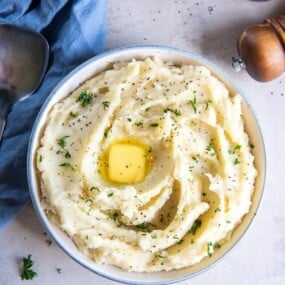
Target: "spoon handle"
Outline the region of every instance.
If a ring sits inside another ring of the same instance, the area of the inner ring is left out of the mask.
[[[5,97],[1,97],[2,93],[0,89],[0,142],[1,144],[2,137],[4,130],[6,122],[6,119],[10,109],[11,104]]]

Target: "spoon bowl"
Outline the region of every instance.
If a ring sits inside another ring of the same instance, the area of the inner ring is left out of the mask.
[[[4,129],[7,116],[12,105],[18,101],[26,98],[32,94],[38,87],[43,78],[47,67],[49,55],[49,47],[47,41],[41,34],[18,26],[7,24],[0,24],[0,143]]]

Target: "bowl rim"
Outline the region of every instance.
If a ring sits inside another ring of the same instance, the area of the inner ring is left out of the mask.
[[[235,241],[230,246],[226,251],[215,260],[206,266],[200,269],[195,272],[191,272],[183,275],[166,280],[160,281],[150,281],[144,282],[132,280],[125,280],[120,277],[115,277],[111,274],[107,274],[96,269],[92,268],[68,251],[54,234],[51,228],[52,222],[48,220],[43,211],[40,202],[37,198],[38,187],[35,187],[34,177],[33,176],[35,171],[34,166],[34,158],[33,151],[38,144],[37,138],[41,129],[39,122],[41,121],[45,111],[49,105],[54,96],[67,81],[72,77],[90,64],[110,56],[131,51],[139,52],[145,50],[172,52],[189,58],[190,59],[205,65],[218,74],[239,93],[249,107],[251,114],[255,121],[257,127],[257,131],[260,136],[261,141],[260,142],[264,164],[263,169],[263,178],[260,183],[260,193],[255,207],[256,211],[259,209],[264,192],[266,177],[267,166],[264,140],[258,120],[252,106],[249,106],[247,98],[244,92],[236,84],[233,79],[229,76],[211,61],[201,55],[196,54],[192,52],[177,48],[163,45],[133,45],[113,49],[105,51],[95,56],[80,64],[60,80],[51,91],[44,101],[33,124],[28,146],[27,157],[27,174],[29,191],[33,206],[38,217],[42,225],[54,240],[61,250],[79,264],[90,271],[99,275],[107,279],[125,284],[139,284],[152,285],[171,284],[187,280],[203,273],[211,268],[219,262],[238,244],[240,240],[248,230],[253,221],[254,215],[249,221],[244,229]]]

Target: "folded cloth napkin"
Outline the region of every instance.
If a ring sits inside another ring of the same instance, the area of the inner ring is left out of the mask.
[[[58,82],[68,73],[79,64],[91,57],[102,51],[104,47],[106,27],[106,0],[47,0],[43,1],[33,0],[1,0],[0,5],[0,22],[11,23],[32,29],[43,34],[49,43],[50,47],[50,60],[48,69],[45,77],[39,89],[31,96],[25,100],[17,103],[13,107],[7,119],[6,126],[0,147],[0,229],[19,213],[29,200],[29,196],[26,169],[26,162],[27,148],[31,130],[35,119],[38,112],[45,99]]]

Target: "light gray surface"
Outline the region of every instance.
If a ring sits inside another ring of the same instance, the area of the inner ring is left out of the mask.
[[[240,32],[248,25],[262,22],[264,18],[279,14],[285,14],[285,0],[274,0],[263,2],[257,2],[246,0],[187,1],[153,0],[109,0],[107,50],[123,46],[143,44],[154,44],[167,45],[191,51],[206,57],[211,60],[229,74],[243,90],[259,121],[264,138],[267,157],[267,177],[263,199],[257,215],[248,231],[235,248],[210,270],[190,280],[179,283],[181,285],[189,284],[193,285],[220,284],[245,285],[249,284],[262,285],[268,284],[273,285],[285,284],[285,212],[284,208],[285,194],[285,154],[284,150],[285,142],[285,75],[274,81],[266,84],[256,82],[244,72],[236,74],[231,65],[231,57],[236,54],[236,39]],[[53,243],[49,245],[49,239],[34,212],[32,205],[28,205],[16,220],[12,222],[0,232],[0,285],[29,284],[55,284],[59,285],[96,284],[104,285],[117,283],[104,279],[86,270],[71,260]],[[35,261],[35,267],[38,275],[33,281],[20,281],[21,259],[29,253]],[[57,268],[61,268],[61,273],[57,273]]]

